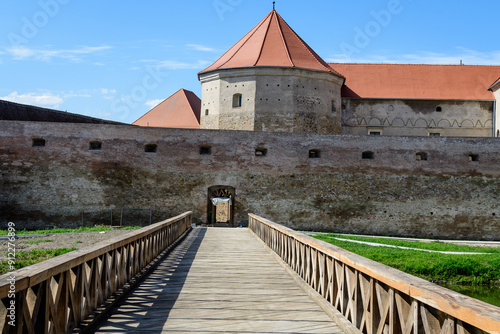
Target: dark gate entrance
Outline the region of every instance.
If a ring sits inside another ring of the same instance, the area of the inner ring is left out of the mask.
[[[212,225],[225,226],[234,227],[235,188],[230,186],[213,186],[208,189],[207,218],[207,224]]]

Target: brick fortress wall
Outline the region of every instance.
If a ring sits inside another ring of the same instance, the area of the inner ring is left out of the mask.
[[[208,188],[215,185],[224,185],[236,188],[235,220],[238,225],[247,222],[247,213],[252,212],[296,229],[406,236],[498,240],[500,236],[500,210],[498,203],[500,192],[500,140],[493,138],[445,138],[329,135],[206,130],[161,129],[114,125],[95,125],[0,121],[0,225],[13,220],[19,228],[49,225],[80,225],[82,211],[118,211],[122,208],[152,208],[154,221],[188,210],[194,210],[195,222],[206,222]],[[145,145],[156,145],[156,153],[145,153]],[[101,142],[101,149],[90,149],[90,142]],[[256,149],[267,152],[264,156],[256,156]],[[200,154],[200,146],[208,150],[211,154]]]

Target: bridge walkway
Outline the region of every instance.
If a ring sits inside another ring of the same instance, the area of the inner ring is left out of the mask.
[[[122,303],[110,312],[108,319],[99,324],[95,333],[269,333],[342,333],[339,327],[323,311],[294,281],[250,232],[246,229],[204,228],[195,228],[187,237],[139,286],[123,299]]]

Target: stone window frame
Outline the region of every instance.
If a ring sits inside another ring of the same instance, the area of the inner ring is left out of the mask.
[[[382,127],[368,127],[367,130],[367,135],[372,136],[382,136],[384,132]]]
[[[199,150],[199,154],[204,156],[208,156],[212,155],[212,146],[210,145],[200,145]]]
[[[428,159],[428,154],[429,153],[421,151],[423,152],[417,152],[416,155],[416,160],[419,161],[427,161]]]
[[[268,149],[264,147],[259,147],[255,149],[255,156],[258,157],[263,157],[267,156],[268,152]]]
[[[243,98],[241,93],[237,93],[233,95],[233,97],[232,104],[233,108],[241,108],[242,106],[242,104]]]
[[[321,158],[321,150],[319,149],[312,149],[310,150],[309,151],[309,159],[317,159]]]
[[[375,160],[375,153],[372,151],[366,151],[362,152],[362,160]]]
[[[151,144],[146,144],[144,147],[144,152],[147,153],[157,153],[158,144],[154,143],[149,143]]]
[[[102,149],[102,141],[96,140],[89,142],[89,150],[92,151],[101,151]]]
[[[46,145],[46,140],[42,138],[37,137],[32,139],[32,147],[45,147]]]
[[[469,153],[468,156],[469,162],[479,162],[479,156],[480,158],[479,154],[475,153]]]

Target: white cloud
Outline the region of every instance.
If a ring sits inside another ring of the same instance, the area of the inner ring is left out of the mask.
[[[11,55],[14,59],[23,60],[28,59],[32,59],[40,61],[48,61],[55,58],[69,59],[73,61],[81,61],[80,55],[86,55],[91,54],[110,49],[113,47],[109,46],[91,47],[85,46],[77,49],[61,50],[52,50],[32,49],[25,46],[17,46],[10,48],[6,49],[7,53]]]
[[[101,88],[101,94],[105,95],[112,94],[116,94],[117,90],[115,89],[107,89],[103,88],[102,90]]]
[[[461,59],[465,65],[500,65],[500,51],[486,52],[482,52],[460,47],[456,47],[457,51],[452,54],[429,52],[424,51],[413,54],[404,54],[394,55],[390,57],[377,55],[364,55],[363,58],[358,58],[342,54],[338,54],[326,60],[329,62],[348,63],[399,63],[422,64],[460,64]],[[393,52],[386,52],[389,54],[393,54]]]
[[[48,107],[57,108],[64,102],[63,99],[58,96],[54,95],[50,93],[34,93],[20,94],[17,92],[13,92],[7,96],[0,97],[0,99],[18,103]]]
[[[151,108],[153,108],[160,104],[163,100],[161,99],[153,99],[155,100],[150,100],[146,101],[145,105]]]
[[[218,50],[213,48],[197,44],[187,44],[186,46],[197,51],[208,52],[218,52]]]
[[[166,60],[165,61],[161,61],[157,63],[157,68],[161,68],[174,70],[185,69],[201,69],[209,65],[211,63],[207,61],[198,61],[195,63],[187,63],[174,61]]]

